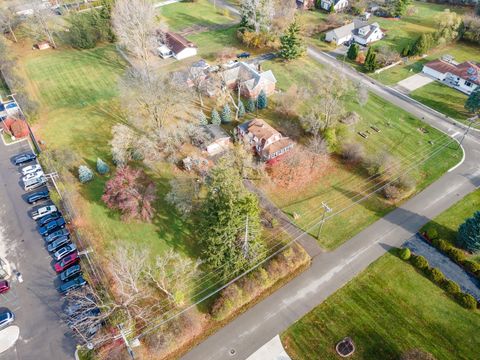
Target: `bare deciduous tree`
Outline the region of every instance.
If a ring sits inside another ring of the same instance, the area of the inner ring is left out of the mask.
[[[54,15],[52,11],[48,5],[44,2],[40,0],[36,0],[31,3],[33,13],[28,19],[30,29],[33,31],[38,40],[48,40],[52,47],[56,48],[57,47],[54,39],[53,32],[51,28],[51,19]]]
[[[15,32],[16,28],[21,24],[21,18],[17,14],[11,3],[5,4],[5,3],[0,5],[0,29],[3,33],[7,32],[11,34],[14,42],[18,42]]]
[[[183,216],[187,216],[194,210],[196,201],[198,197],[199,192],[200,188],[200,180],[193,179],[189,177],[184,179],[177,178],[170,180],[170,190],[165,197],[166,201],[175,207],[179,213]]]
[[[112,13],[112,21],[114,30],[120,44],[126,47],[134,56],[142,61],[144,68],[148,68],[151,55],[155,45],[155,10],[151,1],[145,0],[116,0]]]

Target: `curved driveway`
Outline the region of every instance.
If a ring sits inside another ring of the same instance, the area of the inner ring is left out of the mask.
[[[393,246],[399,246],[417,232],[421,226],[448,208],[480,185],[480,133],[472,131],[464,140],[465,158],[463,163],[450,171],[433,184],[398,208],[364,230],[332,252],[320,254],[313,259],[312,266],[302,274],[227,325],[186,354],[183,359],[205,359],[215,360],[234,359],[244,359],[315,307],[335,291],[340,288]],[[453,124],[442,115],[389,88],[378,83],[314,49],[309,48],[307,53],[317,61],[343,72],[353,80],[362,82],[373,92],[388,101],[400,107],[438,129],[460,138],[465,126],[461,124]],[[231,348],[235,350],[235,355],[230,355]]]

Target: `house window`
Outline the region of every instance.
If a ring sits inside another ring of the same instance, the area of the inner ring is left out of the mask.
[[[468,81],[466,81],[465,84],[467,87],[471,87],[472,85],[472,83]]]

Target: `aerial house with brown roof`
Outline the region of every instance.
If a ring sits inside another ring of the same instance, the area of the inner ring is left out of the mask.
[[[244,142],[252,145],[260,158],[264,161],[269,161],[291,150],[295,143],[289,138],[284,136],[278,131],[261,119],[253,119],[242,124],[237,127],[237,137]]]
[[[163,39],[163,43],[158,49],[160,57],[168,57],[173,56],[175,59],[180,60],[197,55],[197,46],[193,43],[177,33],[171,32],[164,32],[159,31],[158,33],[162,35]],[[168,52],[169,49],[171,53]]]
[[[474,62],[468,61],[461,63],[457,63],[453,61],[453,58],[445,57],[441,59],[434,60],[425,64],[422,70],[422,72],[434,78],[448,86],[452,87],[468,95],[472,93],[480,84],[480,66]]]

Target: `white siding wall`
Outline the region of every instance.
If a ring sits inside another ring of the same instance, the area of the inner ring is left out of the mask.
[[[174,56],[177,60],[181,60],[189,57],[197,55],[197,49],[195,48],[187,48],[178,53]]]
[[[425,74],[429,75],[441,81],[443,81],[445,78],[445,74],[439,72],[433,69],[426,66],[424,66],[422,70]]]

